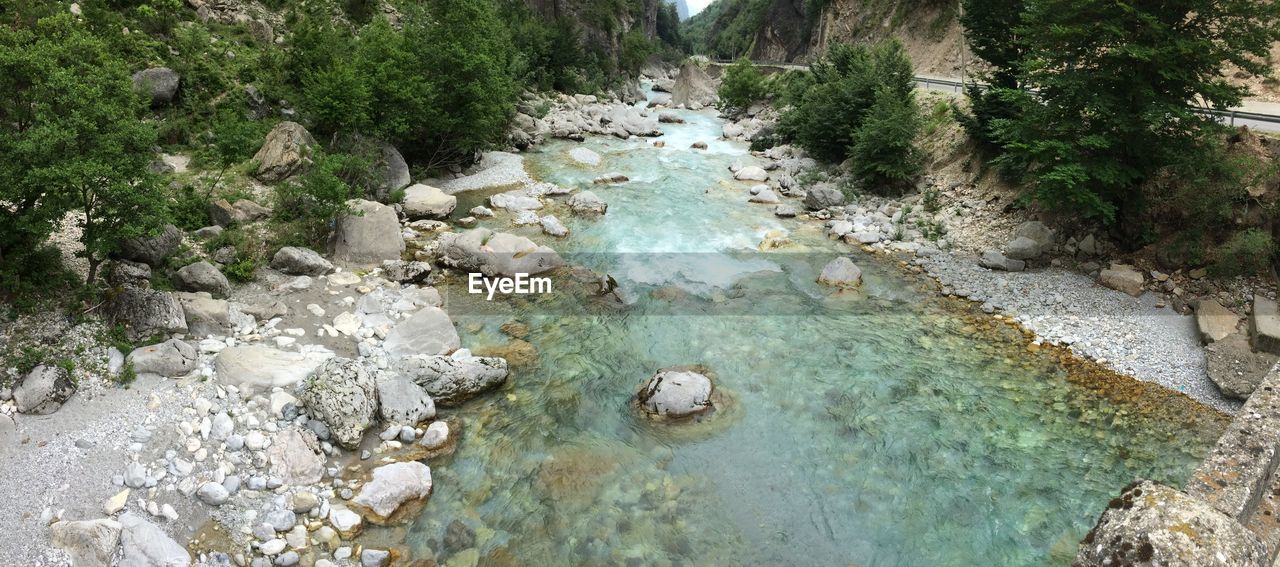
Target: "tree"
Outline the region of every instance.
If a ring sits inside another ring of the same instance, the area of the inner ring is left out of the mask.
[[[111,49],[68,13],[41,19],[32,29],[0,27],[0,100],[0,200],[12,205],[0,208],[0,263],[8,264],[42,243],[67,212],[78,212],[84,256],[89,262],[88,282],[94,282],[100,262],[125,238],[143,235],[158,226],[164,202],[158,183],[148,172],[156,137],[153,127],[139,119],[144,103],[134,90],[127,67]]]
[[[1112,221],[1122,212],[1139,204],[1136,187],[1153,172],[1199,150],[1205,137],[1219,130],[1212,118],[1193,113],[1188,105],[1194,103],[1221,110],[1239,104],[1247,88],[1229,83],[1225,74],[1230,64],[1255,74],[1269,73],[1265,60],[1272,43],[1280,39],[1280,4],[1250,0],[1195,0],[1120,2],[1109,0],[1046,0],[1027,5],[1018,34],[1026,44],[1018,82],[1038,88],[1038,95],[1023,93],[1009,98],[1017,107],[1013,118],[997,121],[993,126],[1005,153],[997,162],[1023,174],[1033,183],[1033,197],[1044,203]]]
[[[904,97],[890,88],[882,86],[877,89],[875,99],[862,124],[853,134],[853,143],[849,150],[854,175],[862,181],[864,185],[878,192],[900,192],[909,186],[919,173],[921,165],[920,155],[913,143],[921,127],[921,117],[913,92]]]
[[[990,149],[995,147],[995,134],[992,127],[996,122],[1015,118],[1017,93],[1026,46],[1021,34],[1022,16],[1025,9],[1025,0],[964,0],[961,21],[965,31],[967,42],[973,53],[987,63],[988,70],[978,76],[985,85],[971,84],[965,87],[970,103],[970,113],[958,113],[959,120],[971,137]]]
[[[721,84],[718,90],[719,100],[718,105],[721,110],[733,113],[745,111],[755,102],[764,98],[766,94],[763,76],[750,60],[744,57],[724,69]]]

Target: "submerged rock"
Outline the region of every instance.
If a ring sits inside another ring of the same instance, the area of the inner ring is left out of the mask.
[[[591,191],[584,191],[574,195],[569,199],[568,204],[571,209],[575,214],[584,215],[598,215],[607,213],[608,204]]]
[[[852,260],[846,257],[838,257],[825,265],[817,280],[820,283],[841,288],[850,288],[859,286],[862,282],[862,271]]]
[[[666,368],[658,371],[642,385],[635,398],[636,407],[644,414],[654,418],[665,420],[679,420],[705,414],[717,408],[714,399],[716,393],[711,371],[703,366],[694,365]]]
[[[387,464],[373,469],[371,478],[351,501],[351,505],[361,511],[366,519],[376,524],[392,523],[398,517],[404,517],[408,515],[401,512],[401,508],[410,503],[423,501],[430,495],[432,488],[432,480],[430,467],[416,461]]]

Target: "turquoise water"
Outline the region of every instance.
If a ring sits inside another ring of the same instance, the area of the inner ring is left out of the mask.
[[[716,141],[721,123],[709,114],[682,112],[688,125],[665,125],[667,148],[654,148],[649,140],[590,139],[583,144],[552,142],[527,157],[534,175],[562,185],[589,188],[611,204],[605,219],[574,218],[557,205],[549,207],[573,232],[568,239],[552,240],[533,228],[509,228],[508,216],[484,224],[547,242],[578,264],[615,276],[628,305],[595,304],[568,285],[545,297],[521,297],[491,305],[464,293],[461,281],[444,286],[450,312],[463,332],[463,344],[484,353],[510,346],[500,326],[515,320],[528,326],[526,364],[515,367],[506,388],[456,411],[463,423],[463,441],[454,456],[431,462],[436,490],[421,516],[400,536],[412,557],[468,564],[583,565],[1033,565],[1069,563],[1077,543],[1120,487],[1139,476],[1180,484],[1222,431],[1221,417],[1154,388],[1142,399],[1119,403],[1072,382],[1054,357],[1028,354],[1021,333],[934,298],[890,263],[822,238],[815,224],[774,218],[770,206],[746,204],[748,184],[731,181],[728,164],[752,159],[741,144]],[[628,402],[639,384],[660,367],[696,363],[712,367],[734,403],[705,423],[680,428],[653,424],[634,417]],[[851,256],[866,272],[863,290],[838,294],[812,283],[824,263],[842,252]],[[595,170],[573,165],[565,152],[580,144],[601,153],[605,163]],[[795,243],[774,253],[754,251],[771,230]],[[590,186],[591,178],[618,171],[632,180],[616,187]],[[462,522],[474,538],[444,538],[452,522]],[[464,212],[485,196],[469,194],[458,206]],[[694,140],[712,142],[707,152],[687,149]]]

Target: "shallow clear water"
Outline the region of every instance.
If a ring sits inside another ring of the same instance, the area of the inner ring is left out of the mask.
[[[932,297],[892,265],[822,238],[814,225],[774,218],[770,207],[746,204],[748,184],[733,182],[726,167],[735,160],[752,161],[742,145],[715,140],[721,123],[710,115],[682,112],[690,124],[666,127],[667,148],[653,148],[650,141],[588,140],[585,144],[551,143],[528,157],[534,176],[567,186],[589,187],[611,205],[605,219],[577,219],[557,206],[548,208],[572,229],[572,237],[553,242],[533,228],[510,229],[503,215],[485,224],[550,243],[572,261],[615,276],[630,304],[622,308],[594,304],[570,290],[491,303],[465,293],[461,281],[444,287],[450,312],[463,331],[463,345],[483,351],[511,341],[497,327],[514,319],[528,325],[537,361],[515,368],[507,387],[462,409],[463,439],[457,454],[432,464],[436,490],[421,516],[401,536],[414,557],[450,558],[466,545],[476,547],[482,564],[793,565],[1033,565],[1066,563],[1110,496],[1139,476],[1180,484],[1223,428],[1221,417],[1152,388],[1143,400],[1119,402],[1072,382],[1054,357],[1028,354],[1020,333]],[[660,367],[695,363],[711,367],[735,403],[703,424],[663,427],[634,417],[628,402],[639,384]],[[812,283],[824,262],[847,253],[866,271],[863,291],[838,294]],[[595,170],[572,165],[565,152],[581,144],[604,155],[604,164]],[[785,230],[797,245],[779,252],[754,252],[767,231]],[[632,180],[613,187],[590,186],[591,178],[616,170]],[[454,520],[475,531],[474,542],[443,537]],[[485,195],[464,195],[459,212],[479,203]],[[698,140],[712,142],[708,152],[687,149]]]

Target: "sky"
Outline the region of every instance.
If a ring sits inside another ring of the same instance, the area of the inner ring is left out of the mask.
[[[714,0],[686,0],[687,5],[691,16],[695,15],[700,12],[710,4]]]

